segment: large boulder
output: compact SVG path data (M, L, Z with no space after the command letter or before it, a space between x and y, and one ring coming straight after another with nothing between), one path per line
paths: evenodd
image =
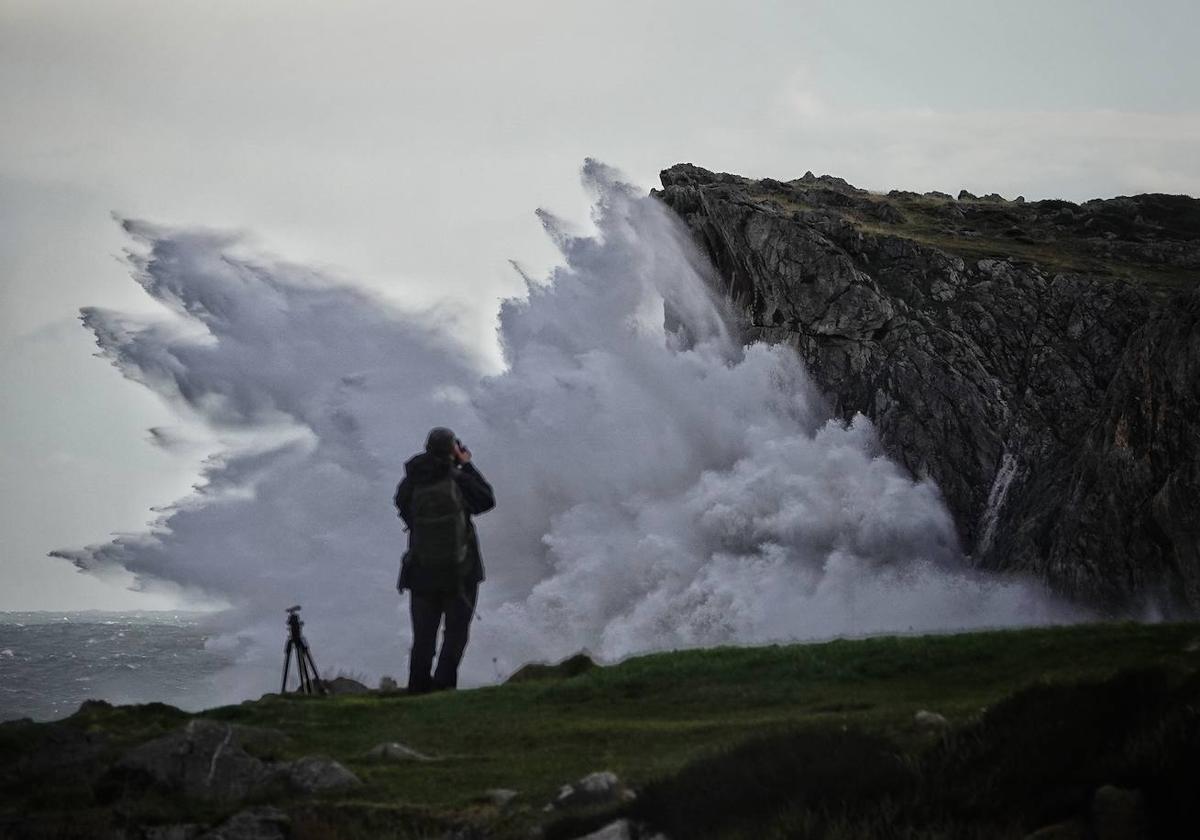
M279 768L251 754L246 749L278 744L285 737L275 731L241 726L195 718L182 728L131 749L116 763L115 772L126 781L147 784L163 790L193 798L215 800L238 800L256 793L282 780Z
M114 766L109 781L127 785L155 787L163 791L201 800L236 801L276 789L308 794L360 785L357 777L338 762L325 757L306 757L293 761L266 760L260 756L276 754L287 738L277 731L194 718L184 727L129 750Z

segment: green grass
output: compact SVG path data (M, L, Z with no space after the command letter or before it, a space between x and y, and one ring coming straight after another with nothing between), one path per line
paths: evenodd
M908 213L905 223L889 224L855 219L855 224L862 232L880 236L897 236L971 260L1012 258L1033 264L1050 274L1061 272L1093 274L1118 278L1141 285L1156 295L1193 287L1197 280L1197 271L1164 265L1138 263L1099 256L1084 242L1069 239L1050 242L1025 241L1011 238L983 235L969 237L946 232L936 220L917 213Z
M344 763L366 782L348 798L306 812L310 836L405 836L400 827L460 821L484 823L503 834L519 835L546 818L540 810L561 785L596 770L612 770L634 787L664 783L699 762L717 760L735 747L761 739L846 731L884 740L906 755L919 757L937 744L941 736L918 727L912 718L920 708L939 712L959 726L977 721L983 711L1025 686L1105 679L1125 669L1156 666L1181 675L1200 667L1200 653L1189 650L1200 636L1197 624L1107 624L938 636L891 637L754 648L724 648L655 654L565 677L552 674L496 687L415 697L371 694L332 698L276 697L205 711L203 717L282 730L290 739L284 757L324 753ZM98 705L68 720L66 724L115 737L113 752L179 724L185 716L159 707L106 708ZM11 765L45 727L0 725L0 762ZM396 740L437 759L426 763L378 763L363 757L374 744ZM38 804L20 780L6 780L0 817ZM498 787L516 789L522 795L504 817L479 801L485 790ZM72 803L94 815L99 804L84 791ZM775 820L813 820L804 809L788 817L786 807ZM326 825L333 807L341 809L337 830ZM390 835L378 828L389 821L398 828ZM354 825L376 827L354 834Z
M1101 625L1096 626L923 637L892 637L777 647L694 650L645 656L562 680L552 679L412 698L362 695L329 700L288 697L214 710L207 717L280 729L293 738L297 754L321 752L342 760L386 794L425 804L462 805L490 787L510 787L546 800L564 782L596 769L610 769L635 783L675 770L696 755L773 729L848 723L910 741L921 738L910 722L917 709L929 708L961 721L1013 690L1039 679L1070 680L1108 675L1122 668L1151 663L1200 666L1200 656L1182 649L1199 632L1194 625ZM397 740L442 760L429 764L379 766L359 759L361 753L384 740Z
M1097 253L1089 241L1068 236L1054 241L1037 241L1021 236L1003 236L998 230L1006 225L998 216L1021 209L1019 204L982 200L960 201L921 196L895 199L876 194L856 196L856 200L876 205L889 205L903 216L903 221L884 222L855 207L831 207L863 233L876 236L896 236L970 260L1011 258L1034 264L1047 273L1065 272L1093 274L1123 279L1142 286L1152 293L1161 295L1193 287L1200 277L1195 270L1105 257ZM966 208L979 215L976 222L991 226L995 230L975 230L973 236L947 230L948 220L938 212L948 204ZM808 203L801 197L806 188L800 185L798 193L764 195L765 199L785 212L815 210L818 205ZM959 220L960 225L971 229L972 221ZM998 219L988 220L994 213Z

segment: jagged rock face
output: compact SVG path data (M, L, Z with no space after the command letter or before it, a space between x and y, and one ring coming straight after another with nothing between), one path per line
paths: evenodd
M686 164L664 170L658 196L682 218L712 262L747 339L790 343L797 348L838 413L870 416L888 453L918 474L936 480L956 520L964 548L981 567L1034 572L1061 591L1107 607L1126 608L1151 595L1190 610L1200 607L1200 577L1196 525L1200 515L1197 426L1197 285L1188 275L1200 276L1200 201L1177 196L1142 196L1076 205L1065 202L1008 202L998 196L958 202L942 194L869 194L835 178L811 176L787 183L717 174Z
M1080 576L1076 588L1087 591L1090 577L1099 577L1101 598L1113 601L1120 593L1111 589L1124 582L1132 582L1136 590L1161 591L1160 599L1177 600L1194 608L1200 603L1200 294L1193 295L1157 309L1130 339L1107 393L1103 414L1086 436L1070 475L1068 499L1058 526L1059 537L1048 550L1048 562L1060 577ZM1116 573L1102 577L1088 571L1098 556ZM1112 522L1126 523L1124 530L1111 528Z

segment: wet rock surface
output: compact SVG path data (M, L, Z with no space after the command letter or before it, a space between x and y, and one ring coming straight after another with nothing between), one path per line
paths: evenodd
M660 198L682 218L716 270L711 280L731 302L745 339L790 343L799 351L836 413L847 418L861 412L874 422L887 453L918 475L936 480L956 521L964 549L980 567L1033 573L1064 594L1117 611L1154 599L1169 610L1193 613L1200 603L1200 304L1200 199L1151 194L1076 204L1060 201L1010 202L995 194L980 199L895 191L887 197L869 194L831 176L755 181L682 164L663 171Z

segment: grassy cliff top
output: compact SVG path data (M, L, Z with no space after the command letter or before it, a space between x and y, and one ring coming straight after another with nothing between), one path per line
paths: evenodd
M1125 279L1157 295L1193 289L1200 278L1200 199L1185 195L1141 194L1075 203L1058 199L1027 201L1021 195L1011 200L994 193L979 197L964 190L955 196L939 192L892 190L885 194L857 188L838 177L808 173L791 181L755 180L725 173L713 173L690 164L678 164L662 172L664 187L686 179L712 188L733 190L753 201L761 201L788 212L831 214L846 220L865 234L904 238L968 260L1011 259L1034 264L1046 271L1090 274Z
M549 826L549 836L569 836L572 823L593 818L543 812L560 786L594 771L610 770L643 795L633 807L638 816L684 831L668 815L681 798L698 795L689 775L718 776L695 768L733 766L740 760L763 764L754 743L784 745L793 762L815 749L809 739L834 738L827 753L899 756L910 764L943 748L950 732L971 732L988 721L987 711L1015 692L1053 687L1100 697L1104 679L1120 681L1151 667L1133 683L1153 683L1164 698L1200 666L1200 624L1102 624L1097 625L912 637L887 637L750 648L725 648L659 653L563 677L550 668L540 677L493 687L416 697L375 693L325 698L274 695L201 713L198 718L280 730L286 737L271 757L285 759L317 754L333 757L354 772L365 784L346 794L278 801L292 815L298 837L421 836L442 826L471 826L483 836L526 836L532 826ZM90 826L97 835L120 824L215 822L237 809L106 789L103 769L130 747L183 725L192 716L163 705L120 707L89 703L72 717L54 724L11 722L0 726L0 831L22 825L23 836L46 836ZM100 745L88 761L43 769L36 758L70 733L85 733ZM750 819L756 830L788 837L787 819L811 819L778 802ZM431 761L386 762L364 756L376 744L396 741L431 757ZM515 789L519 797L503 809L484 801L492 788ZM917 711L934 711L948 719L947 729L917 722ZM742 836L737 819L727 829L713 826L713 836ZM843 744L837 738L867 738Z

